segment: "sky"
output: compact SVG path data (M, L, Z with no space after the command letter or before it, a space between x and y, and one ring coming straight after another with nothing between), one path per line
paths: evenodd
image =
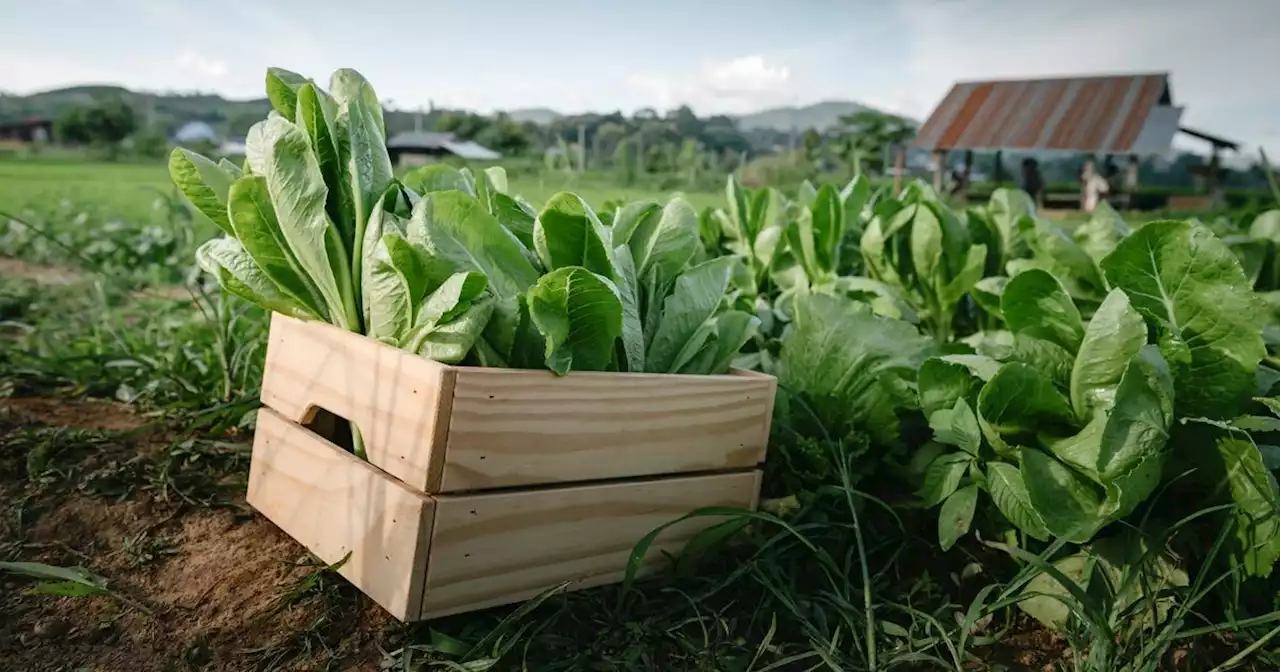
M829 100L851 100L923 120L955 81L1007 77L1169 71L1174 102L1187 108L1182 123L1280 154L1280 0L648 0L641 2L566 0L413 1L257 0L184 1L180 0L0 0L0 91L23 94L71 85L108 83L152 91L215 92L234 98L262 97L265 68L278 65L324 82L333 69L351 66L364 74L389 106L407 110L431 105L489 111L544 106L563 112L664 109L687 103L699 114L736 113Z

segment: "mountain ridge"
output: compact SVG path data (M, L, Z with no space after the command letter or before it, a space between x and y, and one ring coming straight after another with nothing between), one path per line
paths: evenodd
M225 127L228 133L242 134L246 122L255 117L260 118L270 109L267 98L234 99L211 93L137 91L114 85L89 84L65 87L23 95L0 92L0 122L35 116L55 117L67 107L91 104L98 99L110 96L120 96L144 114L151 114L154 121L167 126L198 120ZM853 101L841 100L825 100L806 105L774 107L732 116L744 133L753 130L802 131L812 128L821 132L838 124L839 118L866 109L875 109ZM527 121L545 126L567 115L549 107L538 106L505 111L514 120L522 123ZM396 110L396 114L414 114L407 110Z

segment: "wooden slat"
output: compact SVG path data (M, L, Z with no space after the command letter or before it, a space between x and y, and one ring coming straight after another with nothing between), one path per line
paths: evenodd
M761 474L754 470L734 473L472 495L442 495L437 500L422 617L430 618L529 599L563 581L576 581L571 590L621 581L633 546L649 532L698 508L710 506L756 507ZM662 551L675 552L695 534L722 519L713 516L690 519L665 530L646 557L644 566L651 570L664 562Z
M436 363L335 327L276 315L272 323L262 395L263 403L294 422L307 423L318 407L354 421L362 432L369 461L414 488L430 494L755 467L764 461L776 386L774 377L747 371L718 376L576 372L560 378L548 371L454 367Z
M262 402L293 422L307 423L319 407L355 422L363 437L368 461L417 489L427 492L435 491L445 453L432 447L444 445L454 369L326 324L304 322L275 313L272 319L262 391Z
M419 618L434 501L269 409L259 410L251 464L247 502L327 564L338 562L351 553L338 572L401 621Z
M457 368L447 450L440 492L455 492L561 482L601 480L652 475L754 467L764 461L776 384L774 377L748 372L719 376L597 373L580 372L559 378L547 371Z

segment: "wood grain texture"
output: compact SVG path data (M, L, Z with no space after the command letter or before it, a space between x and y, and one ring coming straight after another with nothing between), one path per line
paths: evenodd
M551 483L602 480L640 476L748 468L764 462L776 385L774 377L747 371L715 376L578 372L560 378L549 372L501 369L457 368L445 463L439 492L456 492Z
M755 509L762 472L752 471L471 495L443 495L437 497L422 615L425 619L529 599L564 581L575 581L570 590L621 581L634 545L654 529L701 507L726 506ZM665 530L646 556L644 568L651 571L665 561L662 551L675 553L697 532L723 520L717 517L700 517L684 521Z
M445 457L443 449L447 428L455 369L405 352L333 326L273 314L261 396L263 403L293 422L308 423L318 407L357 423L364 440L367 458L374 465L424 493L436 491Z
M543 371L445 366L326 324L304 322L277 314L273 316L262 395L263 403L294 422L306 423L319 407L356 422L362 433L369 462L409 485L426 493L455 493L524 486L749 468L764 462L777 381L771 376L743 370L719 376L577 372L562 377Z
M338 562L351 553L338 572L394 616L405 621L419 618L434 505L433 500L267 408L259 411L251 463L247 502L327 564Z

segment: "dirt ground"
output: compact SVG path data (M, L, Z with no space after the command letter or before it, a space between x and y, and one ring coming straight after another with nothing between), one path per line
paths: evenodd
M84 670L141 672L179 670L375 670L391 619L371 603L306 562L305 550L243 504L243 475L212 479L226 495L198 491L181 472L200 460L173 460L174 440L154 419L140 417L115 404L87 400L0 399L0 559L83 567L106 580L111 596L69 597L32 594L33 581L7 573L0 576L0 670L30 672ZM203 455L216 465L242 458L242 445L229 454Z
M174 435L158 418L141 416L116 403L87 399L0 398L0 561L40 562L63 567L81 567L106 580L107 595L69 597L36 593L36 580L0 571L0 672L101 672L382 670L383 653L398 648L410 631L314 560L296 543L243 502L248 450L247 442L202 442ZM1039 629L1011 632L987 652L988 663L1000 662L1000 669L1057 672L1067 644L1062 639ZM1180 648L1161 669L1191 672L1207 659L1224 659L1220 651L1206 657Z

